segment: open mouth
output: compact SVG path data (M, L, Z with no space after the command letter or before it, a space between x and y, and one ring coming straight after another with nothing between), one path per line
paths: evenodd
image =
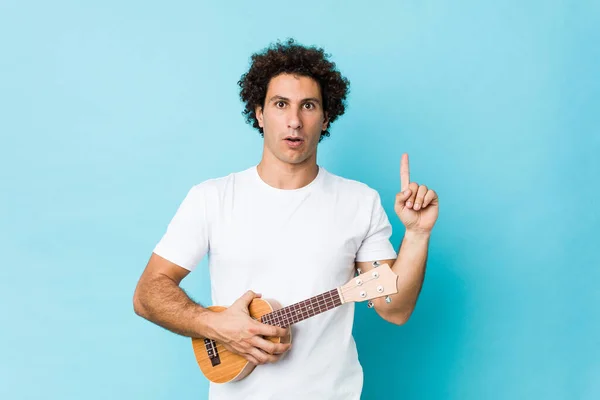
M287 144L289 148L298 148L303 145L304 140L300 138L294 137L287 137L289 138L285 138L284 140Z

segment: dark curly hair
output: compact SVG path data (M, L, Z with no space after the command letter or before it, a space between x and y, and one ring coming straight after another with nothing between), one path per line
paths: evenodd
M264 138L264 130L259 126L255 111L256 106L264 107L268 84L273 77L286 73L313 78L319 84L323 101L323 108L328 117L328 127L339 117L344 114L346 106L345 102L349 91L349 81L336 70L336 65L327 59L331 56L325 53L322 48L304 46L297 44L294 39L289 39L284 43L278 41L262 51L251 56L251 65L247 73L243 74L238 82L240 89L240 97L245 106L242 113L249 124L258 130ZM321 133L320 141L325 137L330 135L329 128Z

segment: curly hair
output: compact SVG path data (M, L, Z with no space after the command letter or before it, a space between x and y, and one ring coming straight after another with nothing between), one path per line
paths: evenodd
M247 73L243 74L238 82L240 89L240 97L245 106L243 113L246 121L259 131L264 138L264 130L259 126L255 111L256 106L264 107L268 84L276 76L286 73L313 78L319 84L323 101L323 108L328 117L328 127L339 117L344 114L346 106L346 98L349 92L349 80L341 75L334 63L328 60L330 56L321 48L303 46L296 43L294 39L289 39L284 43L278 41L260 52L251 55L251 65ZM325 137L330 135L329 128L321 133L320 141Z

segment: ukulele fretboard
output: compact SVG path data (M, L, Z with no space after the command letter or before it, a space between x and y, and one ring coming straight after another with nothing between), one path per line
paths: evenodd
M306 300L291 305L262 316L261 321L266 324L287 327L293 324L313 316L332 309L342 304L337 288L333 290L323 293Z

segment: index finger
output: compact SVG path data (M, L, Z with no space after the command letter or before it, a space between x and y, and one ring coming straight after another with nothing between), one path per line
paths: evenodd
M408 187L410 182L409 161L407 152L402 155L400 169L401 187L401 191L405 191Z
M270 354L274 355L281 354L288 350L290 345L286 343L275 343L269 340L267 340L257 336L252 338L251 343L256 347Z

